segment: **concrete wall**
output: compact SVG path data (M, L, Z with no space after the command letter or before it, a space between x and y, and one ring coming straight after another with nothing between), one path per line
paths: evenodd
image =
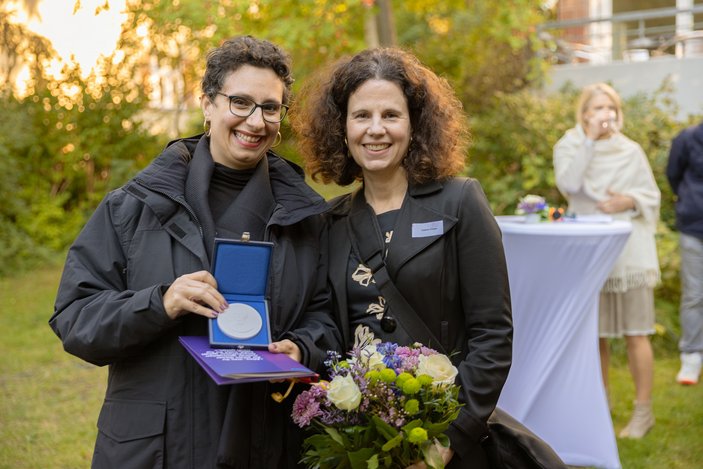
M602 81L611 83L621 96L626 97L641 91L651 92L659 88L666 78L670 77L674 86L674 93L672 97L678 104L680 108L679 118L683 119L688 114L703 114L703 57L687 57L679 58L672 57L657 57L641 62L615 62L608 64L596 65L580 64L558 65L552 67L549 83L545 87L546 91L552 91L557 90L570 80L578 88L593 83Z

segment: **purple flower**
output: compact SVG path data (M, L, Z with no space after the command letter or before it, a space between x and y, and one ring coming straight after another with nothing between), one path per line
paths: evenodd
M392 355L394 354L398 347L398 345L394 343L389 342L385 342L385 343L378 344L376 347L376 351L382 354L387 356Z
M524 197L520 199L517 205L517 209L516 213L521 214L537 213L542 211L547 208L547 203L543 197L532 194L529 194Z
M400 362L396 369L399 373L404 371L411 372L417 367L419 355L422 354L420 350L416 348L406 347L398 347L396 350L396 356L399 358Z
M293 421L301 428L308 426L314 418L321 416L320 407L320 403L319 399L327 394L317 386L314 386L300 394L294 403L292 415Z

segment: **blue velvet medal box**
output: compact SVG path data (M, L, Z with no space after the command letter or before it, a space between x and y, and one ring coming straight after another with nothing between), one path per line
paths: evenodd
M264 348L271 342L269 315L269 303L266 296L269 276L269 269L273 243L256 241L243 241L227 239L215 239L212 273L218 284L218 289L229 304L229 308L214 319L209 319L209 344L215 347L231 347Z

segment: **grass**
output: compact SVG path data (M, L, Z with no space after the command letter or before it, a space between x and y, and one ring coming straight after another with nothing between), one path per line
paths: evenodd
M0 279L0 304L4 305L0 318L0 469L89 468L96 431L95 425L103 396L107 370L87 364L65 353L47 323L52 312L54 297L60 274L60 268L48 267L12 278ZM700 467L703 455L703 385L684 387L675 384L674 380L679 364L676 354L669 352L657 357L654 402L657 425L644 439L637 441L617 440L623 469L673 468L684 469ZM615 346L613 360L614 364L611 376L614 426L617 432L627 423L631 410L631 398L634 392L621 347Z
M45 268L10 279L0 279L0 304L4 305L0 318L0 423L0 468L64 468L69 469L89 467L92 454L92 445L95 435L95 426L105 387L106 369L97 368L65 353L58 338L54 335L47 323L53 309L53 302L60 273L59 268Z
M680 386L674 382L680 363L677 356L655 357L655 387L653 395L654 412L656 423L653 429L641 440L618 439L618 448L623 469L647 469L656 468L679 469L692 469L701 467L703 460L703 383L696 386ZM611 370L611 379L613 407L612 413L616 434L628 423L631 414L634 389L625 358L620 356Z

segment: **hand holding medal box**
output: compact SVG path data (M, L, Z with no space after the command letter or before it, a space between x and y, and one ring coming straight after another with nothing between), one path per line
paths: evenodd
M273 379L304 378L316 379L318 375L283 353L271 353L266 349L271 342L267 289L269 281L269 268L273 245L269 242L250 241L246 232L242 240L216 239L213 258L212 272L218 284L218 289L230 306L216 318L209 320L209 337L185 336L179 338L181 343L215 382L220 385Z

